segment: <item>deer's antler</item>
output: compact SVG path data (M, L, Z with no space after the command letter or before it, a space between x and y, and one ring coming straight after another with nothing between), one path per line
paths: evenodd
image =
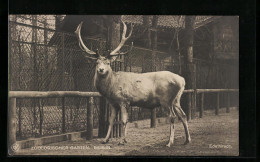
M99 57L99 53L97 53L93 51L88 49L83 42L82 38L81 37L81 33L80 33L83 22L81 22L78 26L75 32L76 36L77 35L79 42L79 46L82 50L91 55L92 55L96 56L94 58L89 56L85 56L92 59L97 59L95 58Z
M127 27L125 23L125 21L124 23L121 19L121 21L123 24L123 30L122 37L121 41L116 49L113 50L110 54L110 56L122 54L124 54L128 52L120 53L119 51L125 43L130 37L132 33L133 29L133 25L131 23L131 29L127 37L126 38L126 33Z

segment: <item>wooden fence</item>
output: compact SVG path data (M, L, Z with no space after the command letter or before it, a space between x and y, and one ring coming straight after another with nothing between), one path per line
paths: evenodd
M93 139L93 117L94 103L93 101L94 97L101 97L100 102L99 126L99 137L103 137L106 133L104 126L109 123L105 120L105 116L109 116L108 111L104 111L105 107L106 107L105 100L98 92L91 92L69 91L9 91L9 97L8 122L8 133L9 149L16 141L16 99L19 98L62 98L62 133L65 133L65 110L64 97L87 97L87 124L86 133L87 131L86 139ZM226 112L229 112L230 103L230 99L229 94L232 92L237 92L240 90L236 89L191 89L189 90L184 90L184 93L188 93L188 105L189 105L187 113L187 119L190 120L195 117L192 112L197 106L196 99L199 93L200 94L200 98L199 117L202 118L204 109L204 93L216 93L217 95L216 101L215 114L218 115L220 106L220 93L227 93L227 99ZM116 137L120 136L122 130L120 126L121 122L119 116L115 125L116 131L118 135Z

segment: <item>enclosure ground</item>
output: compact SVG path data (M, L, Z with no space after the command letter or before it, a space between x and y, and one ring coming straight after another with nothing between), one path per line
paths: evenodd
M167 144L169 136L169 124L158 124L156 128L150 128L149 122L143 121L144 124L139 124L139 128L130 127L128 130L128 143L125 145L118 145L119 139L111 139L108 144L101 144L102 139L96 138L87 141L82 138L72 141L67 141L46 145L41 147L37 147L19 150L15 155L106 155L118 155L123 156L125 155L130 156L134 155L139 156L193 156L239 156L239 140L238 109L232 109L230 113L225 113L225 109L220 109L219 115L217 117L213 111L209 112L205 112L204 118L197 118L189 121L189 126L192 142L187 145L183 145L185 138L184 130L182 125L179 121L175 127L175 143L169 148L165 146Z

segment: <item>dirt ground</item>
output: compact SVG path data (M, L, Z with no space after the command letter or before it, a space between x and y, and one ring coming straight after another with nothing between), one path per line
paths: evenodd
M98 138L87 141L81 138L73 141L66 141L33 148L19 150L16 155L81 155L124 156L198 156L239 156L239 135L238 109L232 109L230 113L225 113L224 109L220 110L218 117L212 112L205 112L204 118L196 118L188 122L192 141L187 145L183 145L185 138L184 130L182 125L179 121L175 126L175 143L170 148L166 147L169 136L169 124L162 123L158 124L156 128L149 128L149 122L144 122L147 124L140 124L138 128L130 127L128 130L128 143L125 145L118 145L119 139L111 139L108 144L101 144L102 139Z

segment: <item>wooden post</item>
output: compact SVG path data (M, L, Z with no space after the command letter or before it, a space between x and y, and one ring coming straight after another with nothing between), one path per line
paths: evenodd
M217 92L217 101L216 105L217 103L216 108L215 114L218 115L219 113L219 98L220 94L221 93Z
M203 117L204 105L204 93L201 93L201 100L200 111L200 115L199 115L201 119Z
M23 57L23 53L22 55L21 49L20 34L18 36L18 47L19 63L19 78L18 76L19 84L19 89L22 90L21 75L22 77L22 67L24 62ZM22 106L21 104L22 100L19 100L17 101L19 110L18 115L18 127L19 133L18 131L18 136L21 137L22 133L21 135L21 131L22 115L21 117L22 111Z
M65 127L65 97L62 97L62 133L65 133L66 132Z
M87 131L86 138L87 140L91 140L93 137L93 120L94 104L94 99L93 97L89 97L87 100L87 105L88 103L87 108Z
M185 16L185 21L184 40L185 38L184 46L185 50L184 51L184 68L182 72L185 79L186 85L186 89L194 89L196 88L195 83L195 78L194 80L195 75L194 70L195 72L195 67L193 63L193 44L194 32L194 28L195 16ZM192 115L191 108L191 95L190 93L186 96L185 97L185 102L184 111L187 115L187 119L190 120ZM193 101L192 104L194 105Z
M22 127L21 129L22 125L22 108L21 101L20 99L18 103L19 107L18 105L19 109L18 114L18 133L19 131L18 136L21 137L22 135Z
M34 91L39 91L39 79L38 75L39 71L39 67L37 61L37 30L36 25L37 27L37 15L33 15L32 18L32 26L33 24L32 33L32 40L31 49L32 54L33 68L33 76L32 80L33 88ZM33 104L33 129L36 129L37 122L36 109L36 104L37 99L34 99L32 100ZM36 136L36 134L33 135Z
M193 64L193 91L194 89L193 96L193 108L192 106L193 109L192 110L191 119L194 119L195 117L197 106L197 96L196 81L196 64Z
M110 136L112 138L114 138L114 129L115 123L112 127L111 133Z
M9 108L8 115L8 146L9 144L8 151L9 155L12 155L13 154L15 150L14 151L15 145L14 145L16 142L16 98L10 98Z
M226 113L229 113L230 111L230 99L229 92L227 92L227 102Z
M115 49L118 45L120 42L120 34L121 16L119 15L114 15L112 16L108 16L109 22L109 24L110 22L108 31L107 44L109 48L110 46L110 49ZM123 126L122 124L115 123L111 132L111 138L114 138L112 137L117 136L117 131L118 133ZM114 61L114 71L119 71L123 69L120 69L121 65L120 61L116 61L118 60ZM116 117L116 120L118 120L118 117ZM118 57L122 58L121 56Z
M39 130L40 136L44 135L43 134L42 130L43 118L43 110L42 103L42 99L39 98L39 113L40 117Z
M192 104L191 99L191 93L188 93L188 105L187 118L188 121L191 120L191 105L192 107L191 102Z
M153 128L157 127L156 126L156 108L153 108L151 111L151 123L150 127Z
M157 30L158 20L158 16L153 16L152 23L153 32L151 33L152 35L152 71L156 71L156 57L157 53L156 55L157 47ZM151 128L155 128L156 126L156 108L155 108L151 110Z
M116 137L118 137L118 132L119 134L118 129L119 129L118 124L119 118L119 114L117 114L116 119L116 121L114 125L114 137L118 138Z
M65 41L64 37L64 33L62 33L62 90L65 90L65 47L64 42L65 44L64 40Z
M116 128L116 136L117 138L121 136L121 132L122 128L120 125L122 124L119 123L121 120L121 114L120 111L117 118L118 120L117 119L118 123Z
M195 118L196 108L196 89L194 89L194 93L193 91L191 98L192 100L191 111L191 119L194 119Z
M131 122L133 122L133 109L131 105Z
M100 138L104 138L106 134L105 135L106 131L105 133L106 123L106 101L104 97L100 97L100 105L99 109L100 107L99 112L100 112L99 115L99 122L98 137Z
M106 114L107 118L105 119L107 119L106 122L107 120L106 125L106 131L107 133L108 129L110 122L109 124L109 120L111 113L110 106L107 102L106 107L106 112L107 110ZM110 134L110 138L112 138L112 134L111 136L113 130L113 126L112 125L112 130Z

